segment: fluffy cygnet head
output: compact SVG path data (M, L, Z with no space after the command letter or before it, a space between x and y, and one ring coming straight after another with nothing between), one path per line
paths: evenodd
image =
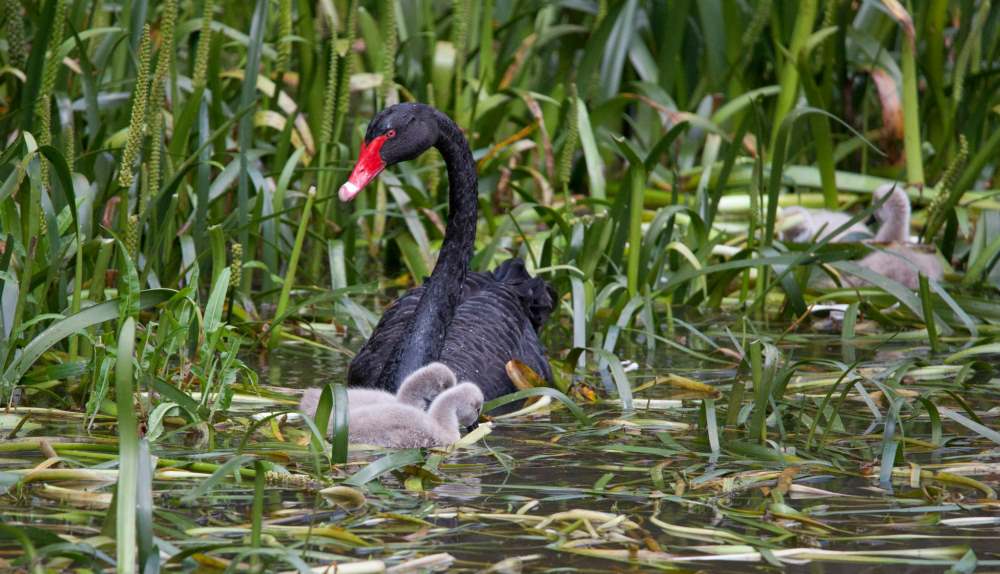
M790 225L781 230L780 235L780 240L797 243L803 243L811 239L811 232L813 229L812 217L807 209L800 206L790 206L782 210L782 219L787 220L793 220Z
M879 228L874 240L880 243L898 242L905 243L909 241L910 230L911 208L909 199L902 186L894 183L882 185L873 192L873 202L877 203L887 198L875 212L875 217L879 224Z
M484 397L481 390L478 386L470 382L464 382L457 387L461 395L456 413L460 426L468 428L476 425L480 416L484 402Z
M425 410L442 392L455 386L457 382L455 374L448 366L438 362L433 362L411 373L401 384L396 395L398 400L402 403Z
M484 396L478 386L469 382L464 382L444 392L433 401L429 411L430 416L435 419L438 424L445 428L454 428L458 426L465 428L473 427L478 420L484 401Z

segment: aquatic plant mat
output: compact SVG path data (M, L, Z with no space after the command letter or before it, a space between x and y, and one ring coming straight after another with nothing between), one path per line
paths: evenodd
M628 373L635 390L633 411L605 401L584 407L593 424L583 424L557 401L485 424L450 451L352 449L346 464L329 464L329 453L311 448L307 427L297 415L266 416L290 407L258 396L237 394L231 419L217 426L187 426L166 416L166 430L145 460L152 478L145 511L146 552L157 553L164 570L246 569L265 562L268 570L338 565L337 572L416 572L447 567L460 571L533 572L561 566L580 571L602 571L636 565L668 570L740 571L761 566L784 568L808 563L923 566L935 571L1000 565L1000 501L1000 437L996 431L1000 385L995 372L970 358L927 357L923 350L896 343L843 347L863 358L850 366L828 359L836 344L817 334L772 350L795 358L781 392L771 396L776 409L762 425L768 440L750 443L726 428L727 419L739 425L755 415L753 374L737 365L707 366L684 360L669 368ZM113 511L119 445L113 419L98 416L87 433L85 416L56 410L20 408L0 414L0 428L13 438L0 442L0 540L3 563L15 564L25 551L52 570L71 563L110 568L115 545L107 530ZM262 394L312 382L306 372L339 372L342 359L290 348L261 362ZM746 400L730 402L735 388L744 387ZM710 389L692 389L695 378Z

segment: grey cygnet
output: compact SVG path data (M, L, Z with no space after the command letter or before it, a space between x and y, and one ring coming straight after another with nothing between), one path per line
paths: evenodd
M484 400L482 392L474 383L464 382L438 395L426 412L414 407L397 402L370 406L349 411L349 442L375 445L393 448L410 448L443 446L455 443L461 436L460 429L474 424L478 419Z
M852 218L850 214L827 210L817 209L811 209L799 206L793 206L782 209L782 220L795 218L795 222L780 231L779 238L786 242L803 243L814 240L822 240L829 236ZM835 243L858 241L872 237L872 232L866 225L860 222L856 222L846 229L831 237L830 242Z
M940 280L944 277L943 267L937 254L924 252L910 241L911 207L910 201L904 190L895 184L885 184L876 189L873 194L873 201L880 201L888 196L875 213L875 217L879 224L878 232L872 242L884 244L858 262L862 266L900 283L910 289L917 289L919 285L919 275L922 274L933 280ZM858 277L850 276L845 278L845 283L854 286L867 285L868 282Z
M379 389L361 388L348 388L348 411L371 406L398 403L425 410L434 399L444 391L455 386L457 382L454 372L443 363L433 362L410 374L403 382L395 395ZM311 417L315 415L323 389L312 388L305 391L300 401L299 410Z

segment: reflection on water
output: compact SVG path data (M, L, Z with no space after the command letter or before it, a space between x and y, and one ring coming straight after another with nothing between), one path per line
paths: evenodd
M295 388L305 388L321 386L326 384L346 381L347 368L350 358L341 353L321 351L315 349L298 346L287 345L267 354L248 354L243 357L246 364L258 372L261 383L269 386Z
M458 503L472 501L482 496L483 491L478 477L464 477L458 476L456 480L443 483L433 488L432 493L437 499L446 502Z

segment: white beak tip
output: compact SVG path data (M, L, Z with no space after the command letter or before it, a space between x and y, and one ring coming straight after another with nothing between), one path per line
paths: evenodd
M341 201L348 202L352 200L359 192L360 188L351 181L346 181L339 189L338 195Z

